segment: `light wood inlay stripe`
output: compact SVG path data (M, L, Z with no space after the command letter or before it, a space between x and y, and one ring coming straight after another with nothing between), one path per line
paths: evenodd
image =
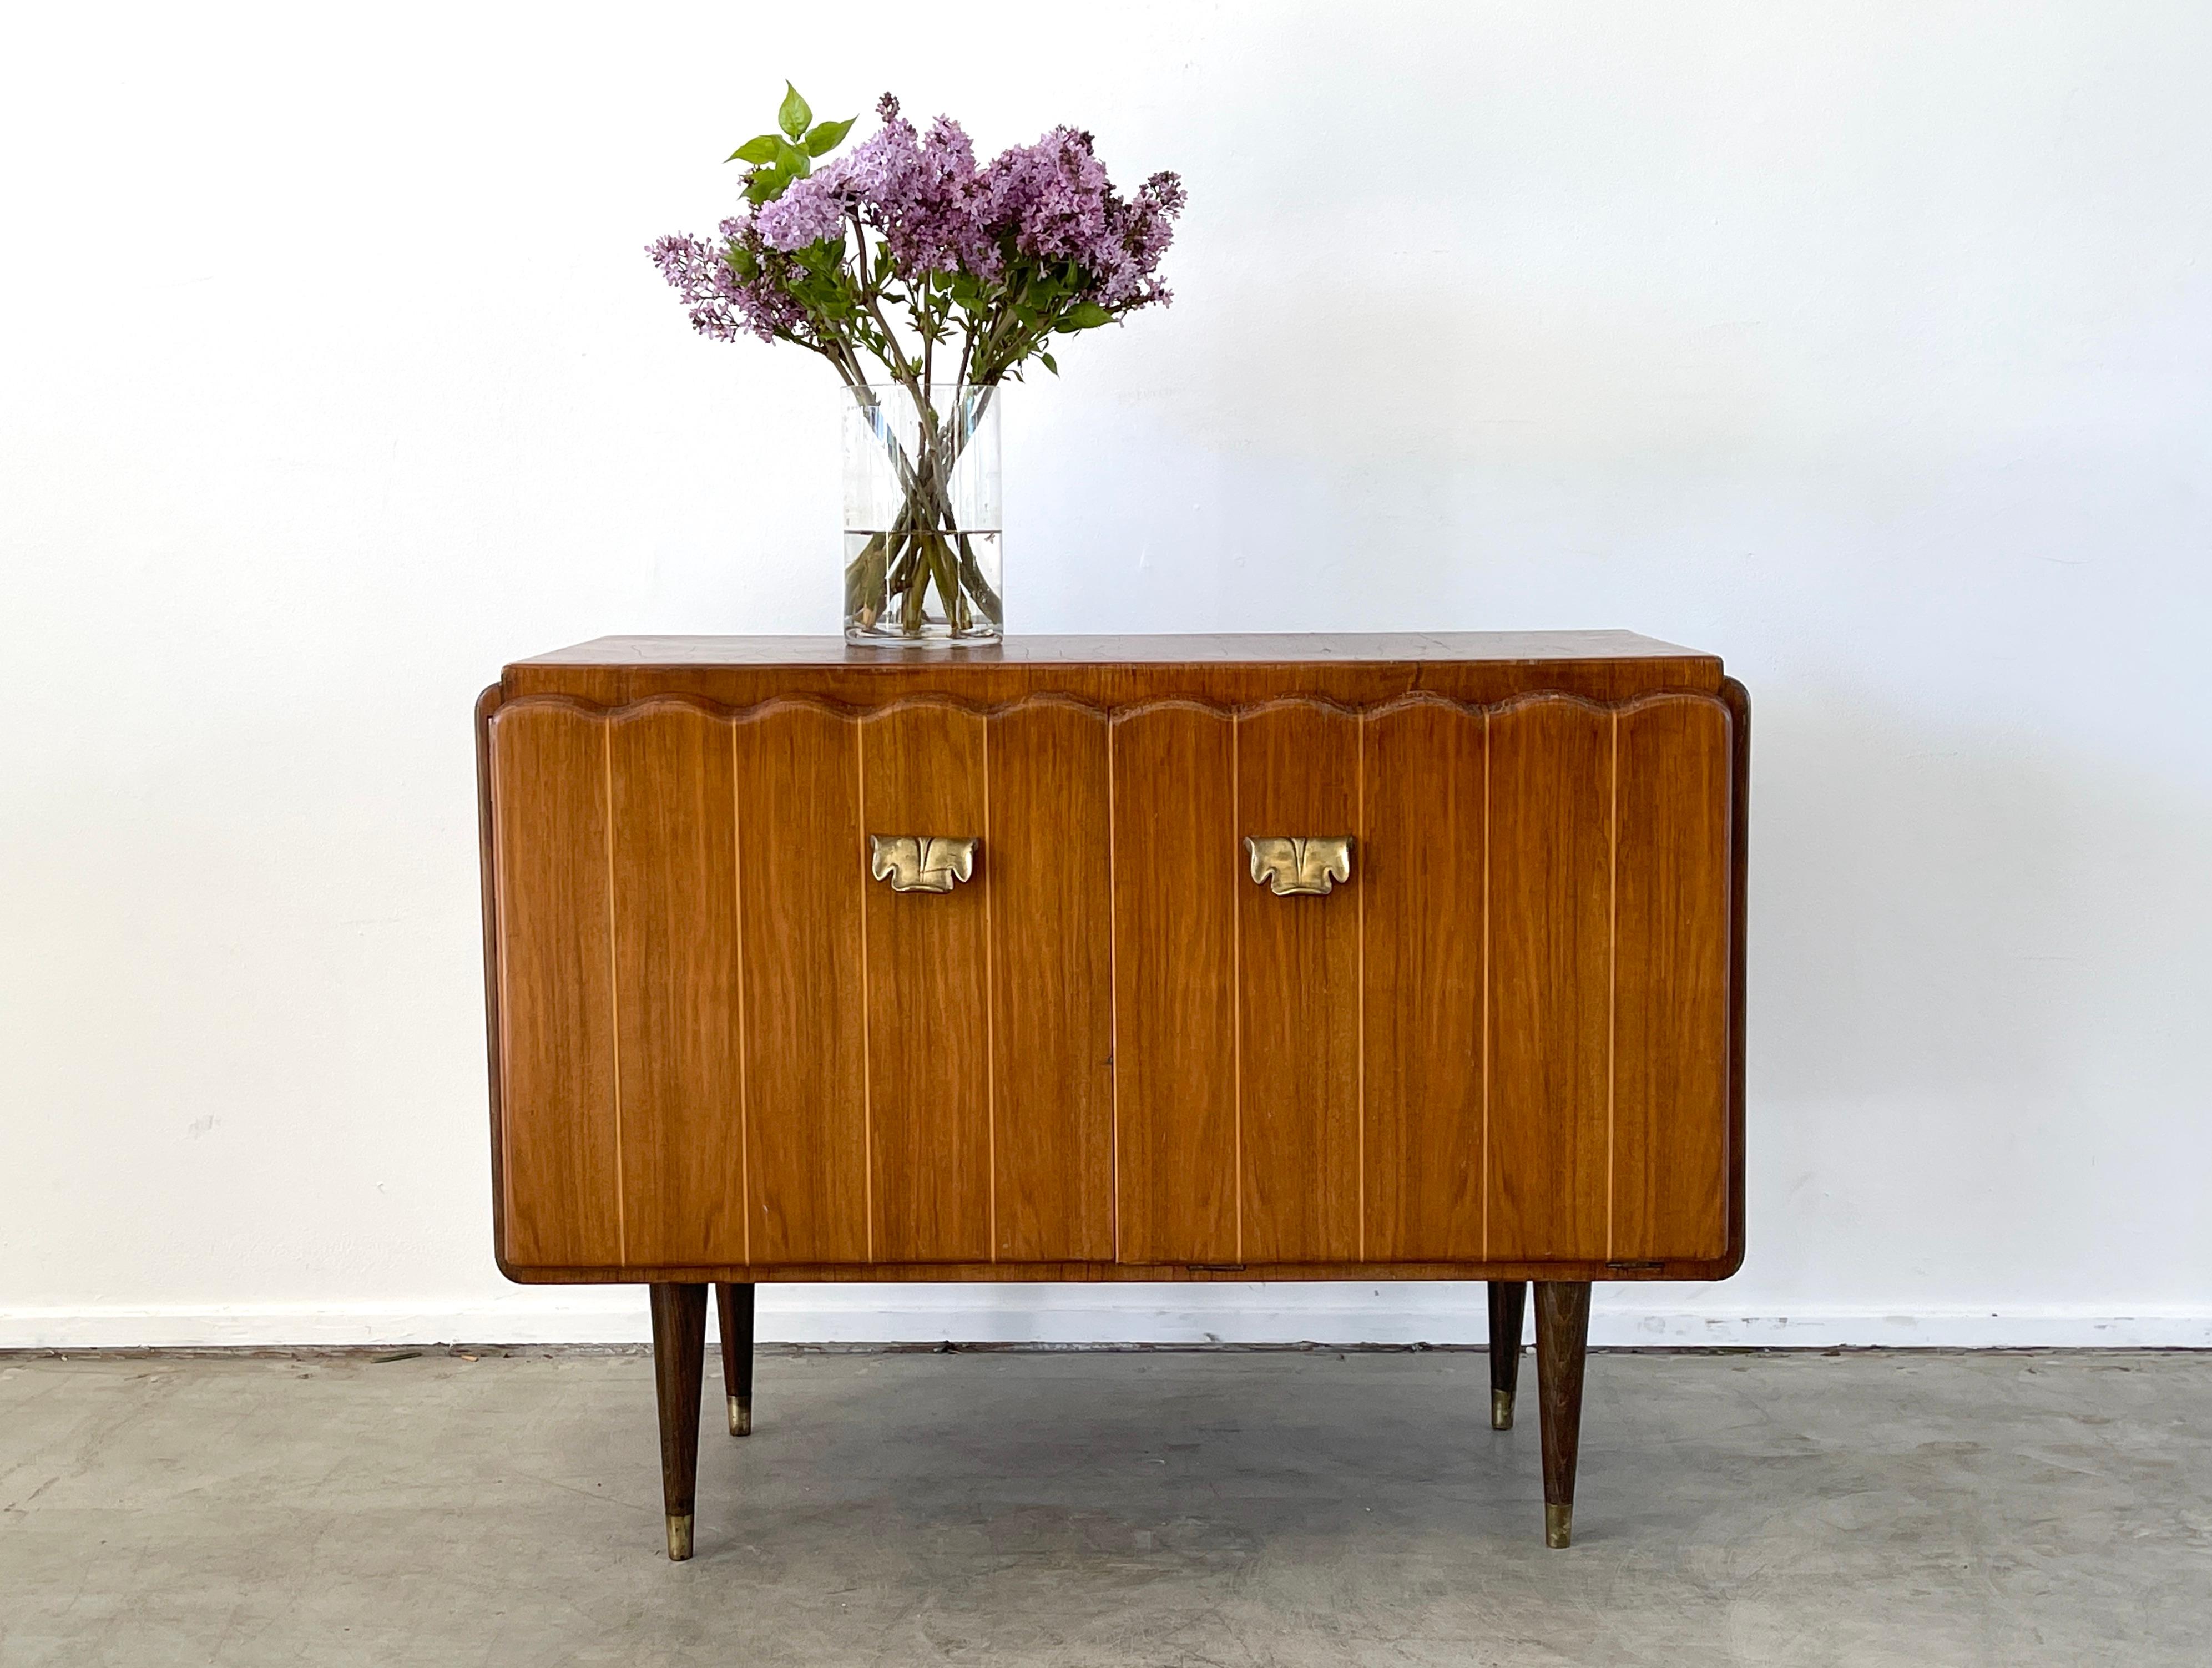
M754 1260L752 1228L750 1159L751 1142L745 982L741 967L734 982L737 1017L736 1065L739 1123L739 1168L741 1236L748 1264ZM736 723L726 723L731 779L732 903L732 931L741 957L745 942L744 834L748 825L738 767Z
M1231 910L1231 1040L1233 1097L1231 1193L1234 1223L1235 1261L1245 1261L1243 1187L1244 1116L1243 1072L1245 1049L1243 1020L1243 980L1242 937L1237 920L1242 898L1238 893ZM1230 714L1230 785L1231 826L1233 834L1240 837L1245 828L1242 803L1241 713Z
M1493 1053L1491 1046L1491 992L1494 973L1491 924L1492 826L1492 717L1486 711L1481 717L1483 733L1481 849L1482 852L1481 913L1482 942L1478 1000L1480 1008L1482 1153L1481 1246L1486 1259L1492 1253L1492 1173L1491 1089Z
M871 908L873 889L865 885L860 889L860 921L861 1113L865 1240L869 1262L877 1260L873 1095L874 1004L870 996L873 989L869 950ZM868 860L867 795L865 746L855 726L854 736L854 803L859 813L854 830L857 839L854 855L864 865Z
M1358 1260L1366 1261L1368 1236L1367 1143L1366 888L1359 888L1354 896L1356 967L1354 985L1356 1082L1353 1115L1356 1140L1355 1241ZM1367 724L1364 713L1356 719L1352 737L1355 775L1353 846L1355 874L1369 855L1364 850L1368 832L1366 798Z
M982 797L984 952L985 1101L987 1158L985 1175L988 1259L994 1263L1000 1259L999 1195L1000 1182L998 1162L1000 1107L997 1078L998 1002L996 979L997 952L993 862L994 849L991 779L990 724L982 725L981 742L981 789Z
M1606 1095L1606 1256L1615 1257L1615 1161L1617 1151L1615 1124L1618 1057L1617 1048L1619 991L1620 713L1616 709L1611 717L1607 745L1609 769L1607 796L1607 1088Z

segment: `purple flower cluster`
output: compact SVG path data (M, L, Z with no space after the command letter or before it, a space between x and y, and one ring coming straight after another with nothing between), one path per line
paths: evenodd
M1006 150L979 175L981 227L1001 246L1037 260L1072 262L1090 278L1100 304L1117 309L1170 300L1170 293L1153 278L1154 270L1172 239L1172 221L1184 205L1185 193L1177 176L1165 172L1149 178L1133 201L1115 193L1088 133L1060 126L1032 145Z
M779 197L722 224L723 251L689 236L662 239L650 251L664 275L683 296L696 329L722 340L749 333L767 339L794 331L805 314L777 282L789 269L778 259L841 235L854 218L887 248L902 278L964 273L989 284L1004 282L1012 262L1072 265L1083 297L1117 313L1172 299L1155 274L1185 201L1184 188L1173 173L1156 173L1129 199L1116 193L1087 133L1062 126L979 167L971 141L958 123L940 117L921 135L887 94L878 106L884 126L856 149L790 185Z
M806 322L805 310L778 280L777 275L746 246L757 240L750 225L742 219L724 220L719 229L724 242L720 248L694 236L677 234L657 240L647 250L666 282L678 291L695 330L714 340L732 341L749 334L766 342L799 332Z
M901 271L912 276L968 269L981 276L998 276L997 252L978 215L979 177L971 142L958 124L939 118L923 137L897 112L896 101L887 95L879 107L885 125L854 151L793 185L755 212L754 227L769 248L792 252L841 232L848 215L857 213L869 230L884 239Z

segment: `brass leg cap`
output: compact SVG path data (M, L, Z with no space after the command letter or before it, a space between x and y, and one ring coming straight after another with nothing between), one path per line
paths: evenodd
M1546 1544L1550 1549L1566 1549L1571 1544L1572 1505L1554 1505L1547 1503L1545 1508Z
M735 1438L749 1435L751 1427L751 1407L750 1396L733 1396L727 1397L727 1411L730 1434Z
M1513 1428L1515 1392L1492 1389L1492 1422L1493 1430L1501 1431Z
M671 1513L666 1515L666 1532L668 1556L672 1562L689 1561L693 1556L693 1515L690 1513Z

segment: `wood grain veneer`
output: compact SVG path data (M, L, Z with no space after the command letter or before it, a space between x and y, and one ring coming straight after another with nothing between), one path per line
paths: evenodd
M1613 713L1576 699L1536 698L1513 702L1490 719L1490 831L1487 861L1488 1018L1486 1256L1603 1258L1607 1254Z
M750 1260L743 1192L743 1102L738 1054L739 954L732 755L727 725L690 704L660 700L625 709L604 725L615 1051L624 1247L631 1261L669 1265L735 1255Z
M1234 719L1194 704L1167 701L1115 719L1112 732L1112 869L1117 1253L1120 1263L1242 1264L1237 1014L1237 892L1239 864Z
M542 704L487 715L491 841L487 871L500 877L490 901L499 976L493 1034L497 1051L503 1253L516 1271L628 1260L619 1176L605 725L597 716L562 704Z
M988 732L984 838L991 943L990 1062L994 1257L1012 1261L1110 1260L1114 1255L1114 1091L1113 919L1108 888L1082 879L1105 875L1112 858L1109 726L1104 714L1071 702L1036 700L993 715Z
M741 1101L746 1129L744 1183L751 1243L763 1263L858 1263L872 1256L864 894L856 879L864 861L858 728L849 718L803 703L770 703L733 724L740 930Z
M866 919L868 1077L875 1258L883 1261L987 1260L993 1256L988 873L994 852L986 845L981 862L983 883L957 886L950 894L896 893L848 870ZM861 724L861 823L868 834L981 834L987 826L986 719L975 712L944 704L905 702L871 713Z
M1362 725L1364 816L1359 855L1363 921L1364 1255L1386 1262L1481 1259L1485 1253L1487 1052L1486 982L1488 715L1437 700L1412 699L1370 713Z
M1493 703L1525 693L1555 692L1609 702L1668 688L1717 694L1723 676L1718 658L1626 632L1206 636L1023 637L997 647L922 652L848 647L840 639L795 637L605 638L509 664L501 680L505 698L561 694L602 705L620 705L660 694L686 694L732 707L801 696L871 707L907 695L936 693L987 705L1053 694L1113 710L1147 700L1178 698L1244 707L1297 693L1352 706L1372 706L1420 692L1467 703Z
M1362 1256L1360 913L1366 889L1346 883L1324 896L1281 898L1250 882L1248 870L1237 883L1240 1261L1292 1262L1356 1261ZM1364 858L1359 720L1350 710L1307 700L1271 704L1237 717L1234 723L1236 852L1247 836L1352 834L1355 877Z
M993 652L904 657L793 640L610 640L514 664L480 705L496 1224L502 1266L517 1279L704 1283L804 1279L1711 1278L1742 1257L1741 1029L1747 703L1714 658L1618 633L1457 638L1030 640ZM1328 897L1274 897L1245 873L1245 835L1351 834L1355 873ZM975 876L947 895L896 894L866 876L869 834L981 834Z

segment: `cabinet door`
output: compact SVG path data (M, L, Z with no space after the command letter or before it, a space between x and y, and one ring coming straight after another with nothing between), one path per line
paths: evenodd
M736 789L730 724L690 702L657 700L606 714L552 699L504 706L490 721L501 1037L501 1160L507 1260L520 1270L697 1265L747 1260Z
M492 716L490 755L501 1019L503 1254L517 1271L1108 1260L1113 1254L1110 901L1102 876L1110 840L1105 716L1066 702L1023 702L994 714L934 699L857 715L805 701L773 701L733 714L672 698L604 712L541 698L510 703ZM947 894L897 893L870 876L867 834L981 835L974 877Z
M1664 695L1605 709L1559 696L1516 703L1490 716L1487 886L1486 1248L1492 1259L1629 1261L1721 1258L1727 1246L1732 722L1727 707L1710 695Z

